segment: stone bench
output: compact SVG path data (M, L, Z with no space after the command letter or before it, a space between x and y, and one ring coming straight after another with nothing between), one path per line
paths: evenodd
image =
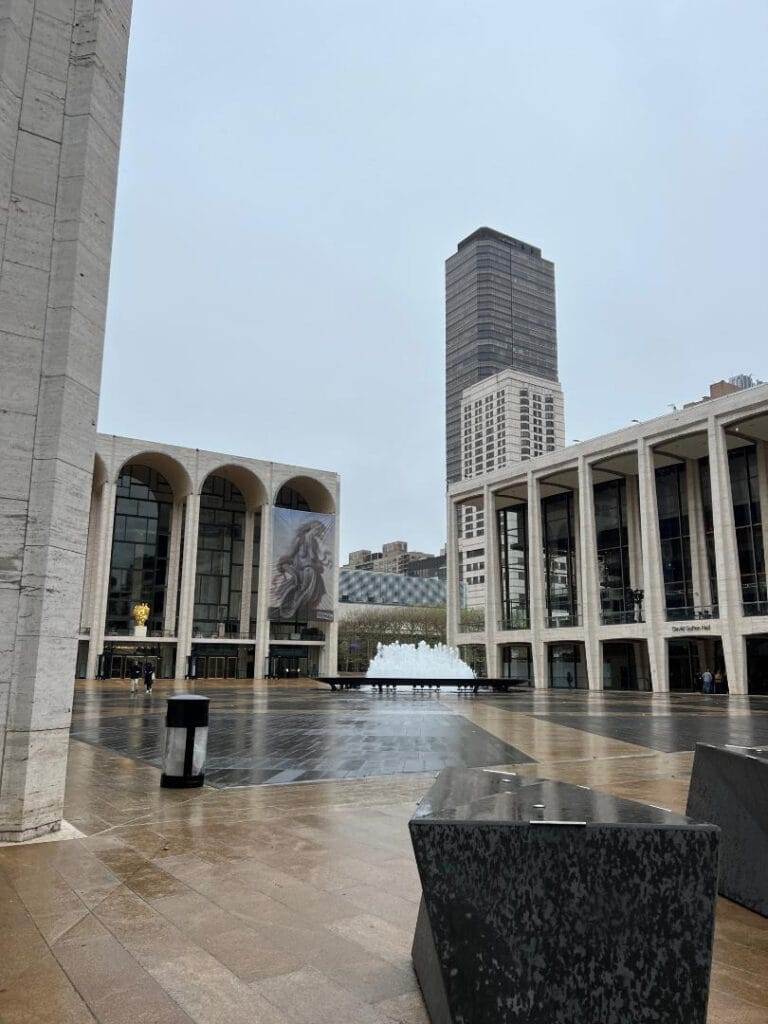
M414 966L433 1024L706 1024L717 877L718 828L652 807L564 783L524 779L516 775L484 769L444 769L419 805L409 825L423 890L413 946Z

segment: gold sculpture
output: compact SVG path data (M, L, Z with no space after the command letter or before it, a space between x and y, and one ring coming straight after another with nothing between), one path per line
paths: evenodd
M150 613L150 606L146 603L141 602L134 605L132 611L132 615L135 625L139 627L145 626L148 620Z

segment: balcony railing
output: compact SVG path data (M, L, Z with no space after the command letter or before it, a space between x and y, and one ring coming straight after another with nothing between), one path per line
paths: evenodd
M237 630L221 629L217 626L206 627L201 627L193 628L192 635L192 639L202 639L247 640L254 639L255 635L255 629L245 632L241 632Z
M768 601L764 600L757 600L759 601L743 602L743 614L746 616L761 616L768 615Z
M272 622L270 626L270 638L274 640L312 641L321 642L326 639L324 631L316 627L304 626L298 626L288 623L276 623Z
M605 625L642 623L645 621L643 610L639 608L628 610L601 610L601 622Z
M708 605L688 606L670 608L666 607L666 619L671 622L676 621L691 621L711 619L715 619L719 617L719 609L717 604Z
M113 628L107 625L105 632L105 636L116 636L135 637L138 639L143 639L143 637L137 637L134 631L134 627L123 627ZM146 638L163 638L161 637L174 638L176 635L175 630L155 629L147 627Z
M575 611L560 610L546 615L546 626L549 628L561 628L577 626L581 626L581 617L579 613Z
M512 608L509 613L498 621L498 630L502 631L523 630L530 628L530 616L527 608Z

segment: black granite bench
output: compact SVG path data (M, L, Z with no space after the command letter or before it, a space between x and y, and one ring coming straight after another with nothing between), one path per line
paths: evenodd
M445 768L419 805L409 825L423 890L413 945L413 963L433 1024L656 1024L705 1024L714 929L719 829L666 811L559 782L532 780L488 769Z
M384 689L402 687L416 689L450 687L469 690L477 694L481 688L491 689L495 692L507 692L513 688L522 689L509 679L488 679L484 678L470 679L416 679L394 678L340 677L316 677L317 681L330 685L331 690L356 689L368 685L382 693Z
M722 747L700 743L696 745L686 813L691 817L715 824L721 828L719 892L724 896L768 918L768 749L741 747Z

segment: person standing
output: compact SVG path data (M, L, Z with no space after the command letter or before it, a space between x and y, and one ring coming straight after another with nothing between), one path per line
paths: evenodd
M726 692L723 683L723 673L719 668L714 675L714 685L712 691L714 693L721 693Z
M144 672L143 670L144 678L145 690L147 694L151 694L152 688L155 678L155 673L153 664L150 661L146 661L144 665Z
M706 668L701 675L702 688L702 692L706 694L711 694L713 691L713 683L714 681L713 676L709 668Z
M131 693L135 694L137 691L139 680L141 677L141 668L137 660L132 660L130 669L131 689Z

